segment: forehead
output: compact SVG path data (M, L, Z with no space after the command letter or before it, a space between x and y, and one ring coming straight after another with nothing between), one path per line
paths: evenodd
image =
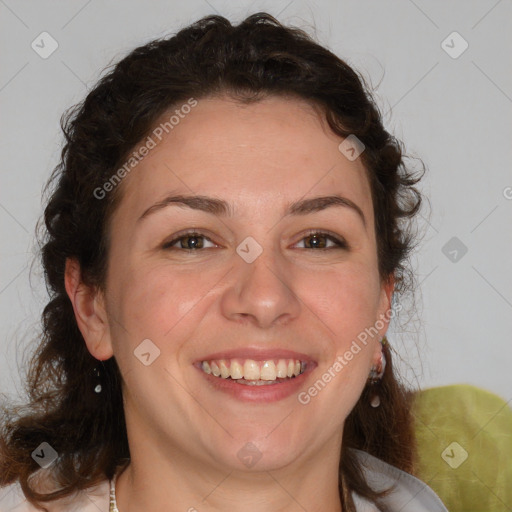
M156 145L123 180L120 191L122 198L114 217L121 215L135 220L147 208L170 192L186 194L200 194L221 197L233 204L236 215L254 215L255 211L279 210L283 204L308 196L340 193L355 201L371 219L372 212L371 195L364 166L360 159L349 161L337 148L343 139L332 132L318 109L303 100L272 96L246 105L224 97L200 99L188 113L174 116L171 129L169 124L160 141L153 135ZM163 115L154 127L164 126L180 106Z

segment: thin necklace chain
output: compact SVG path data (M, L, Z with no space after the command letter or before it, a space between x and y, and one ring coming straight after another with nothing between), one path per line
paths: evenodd
M119 512L116 501L115 490L115 485L117 476L117 472L113 478L111 482L110 491L110 499L109 512Z

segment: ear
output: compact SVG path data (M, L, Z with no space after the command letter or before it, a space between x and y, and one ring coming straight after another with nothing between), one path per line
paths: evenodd
M81 270L80 265L76 259L67 258L65 269L65 285L66 291L72 303L77 325L81 332L90 353L97 359L102 361L110 358L113 354L111 343L108 319L106 312L104 297L102 293L94 287L86 285L82 280Z
M390 318L391 303L395 285L395 277L392 273L385 282L381 286L381 292L379 308L379 318L381 318L386 322L386 326L383 330L381 337L386 333Z
M378 342L384 337L387 331L391 317L391 306L392 296L395 285L395 278L394 274L391 274L386 281L382 283L381 288L378 312L378 315L375 322L375 326L378 330L378 333L374 337ZM376 364L380 357L382 351L380 343L376 343L374 352L373 363Z

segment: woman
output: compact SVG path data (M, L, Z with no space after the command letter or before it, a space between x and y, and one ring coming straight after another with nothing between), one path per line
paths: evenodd
M345 63L297 29L282 26L272 17L261 12L234 26L220 16L208 16L169 39L157 40L133 51L105 75L63 125L67 142L52 181L55 185L45 211L46 235L41 253L52 298L43 312L44 338L30 368L31 410L19 418L6 419L2 439L1 485L18 482L27 500L21 510L34 510L38 502L49 510L189 511L216 510L287 511L447 510L432 490L409 473L414 473L414 443L408 393L395 379L386 332L392 313L392 296L411 290L405 263L414 241L406 223L418 211L422 197L413 186L420 180L405 168L399 142L384 129L379 114L358 75Z

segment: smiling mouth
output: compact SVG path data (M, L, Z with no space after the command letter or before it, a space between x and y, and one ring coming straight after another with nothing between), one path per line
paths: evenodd
M304 373L307 367L307 363L297 359L271 359L260 361L249 359L222 359L218 360L205 360L200 362L200 367L204 373L226 380L231 380L239 384L254 386L273 385L288 381Z

